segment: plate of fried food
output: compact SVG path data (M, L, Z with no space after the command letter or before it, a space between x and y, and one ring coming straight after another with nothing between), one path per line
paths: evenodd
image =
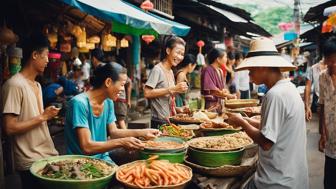
M200 119L193 117L188 114L177 114L177 115L170 117L170 121L173 123L178 124L201 124L203 121Z
M255 107L247 107L241 108L231 109L227 109L227 111L232 112L236 112L238 113L243 112L250 117L253 116L262 114L261 113L261 106L257 106Z
M238 108L250 107L254 107L258 105L260 101L257 99L229 99L231 100L226 100L225 103L225 107L233 109Z
M165 124L160 126L159 129L162 133L162 136L178 137L184 139L182 140L187 140L191 139L194 135L194 132L192 130L183 128L180 126L176 125L172 123L170 124Z
M253 140L244 132L238 132L236 133L219 136L212 136L195 138L188 141L189 147L203 151L230 151L235 150L246 147L252 144L253 144Z
M223 122L215 122L211 121L209 122L205 122L200 125L200 131L206 136L216 136L220 135L229 134L241 131L243 127L231 125L227 123Z
M146 151L165 152L179 152L185 150L188 146L186 142L183 139L175 137L162 136L155 139L154 140L144 141L145 146L144 149Z

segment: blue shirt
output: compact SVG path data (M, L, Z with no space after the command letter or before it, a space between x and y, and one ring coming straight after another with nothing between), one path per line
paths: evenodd
M114 105L112 99L106 99L104 102L104 108L102 112L98 117L94 115L88 98L87 93L81 93L71 99L68 103L66 115L65 128L65 135L67 147L67 154L77 154L82 155L84 154L81 149L79 143L78 137L76 132L76 128L89 128L91 135L91 140L103 142L107 141L107 133L108 125L116 121L114 110ZM93 157L105 160L113 163L110 157L108 152L92 155Z
M56 90L61 87L62 87L62 86L56 83L54 83L49 85L43 89L43 99L44 105L48 105L48 104L56 101L57 94L56 96L55 90Z

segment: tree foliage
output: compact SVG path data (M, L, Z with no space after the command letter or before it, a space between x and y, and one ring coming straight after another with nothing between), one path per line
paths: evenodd
M251 13L253 19L254 19L256 23L265 29L265 30L274 35L280 33L281 31L277 25L281 22L291 22L293 19L293 9L289 7L281 6L283 7L274 7L266 9L263 9L259 6L255 4L237 4L236 6L245 10Z

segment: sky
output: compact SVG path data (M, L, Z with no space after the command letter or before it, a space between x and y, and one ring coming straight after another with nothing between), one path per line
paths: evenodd
M294 4L294 0L216 0L222 2L229 5L233 5L239 3L241 4L246 3L250 4L253 3L260 5L265 8L277 6L288 6L292 8L293 8ZM302 13L305 14L308 10L309 8L317 5L329 1L327 0L301 0L301 5Z

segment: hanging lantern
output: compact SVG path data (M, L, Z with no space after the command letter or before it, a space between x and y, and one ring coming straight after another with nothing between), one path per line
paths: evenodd
M199 48L203 47L205 45L204 41L200 40L196 43Z
M199 48L199 52L201 55L202 52L202 48L205 44L203 40L199 40L199 42L198 40L196 44Z
M110 34L106 34L102 36L102 46L111 47L116 47L117 43L117 38L114 36Z
M93 43L86 43L86 48L90 49L88 50L93 50L95 48L95 44Z
M1 27L0 28L0 44L4 44L6 45L10 44L15 43L19 40L17 35L10 29L6 26L6 23L3 23L5 24Z
M86 46L84 47L79 48L79 52L82 53L88 53L89 51L89 50Z
M129 45L128 41L124 38L120 41L120 46L121 48L125 48L129 46Z
M68 42L64 42L60 44L60 51L66 53L72 52L71 51L71 43Z
M96 44L100 43L100 39L99 36L93 35L95 36L92 36L89 38L87 40L88 43L92 43Z
M78 38L82 33L83 31L80 26L76 25L72 25L70 29L71 29L70 33L76 37Z
M282 31L288 31L294 28L294 23L290 22L288 23L282 22L278 24L279 29Z
M109 46L103 46L103 51L107 52L112 51L112 48Z
M77 45L80 49L81 48L86 46L86 32L84 27L82 31L82 32L77 38Z
M154 5L150 0L146 0L140 5L141 9L142 9L146 11L148 11L154 9Z
M155 38L155 36L153 35L142 35L142 40L143 40L148 44L152 42Z
M328 33L333 31L334 28L335 30L336 24L336 13L332 13L334 14L330 14L327 20L323 22L322 27L322 33Z
M57 43L58 40L57 33L53 32L53 33L48 34L48 36L47 36L50 43Z
M322 29L321 33L327 33L332 32L333 29L331 24L326 21L324 21L322 25Z

